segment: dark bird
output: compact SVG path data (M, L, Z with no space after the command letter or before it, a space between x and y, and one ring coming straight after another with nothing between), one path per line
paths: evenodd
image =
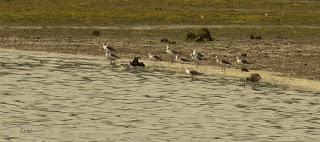
M255 36L251 34L250 35L250 39L262 39L261 36Z
M252 86L252 88L255 88L257 84L255 83L257 83L262 79L260 75L257 73L254 73L250 74L250 77L247 77L245 81L246 82L251 82Z
M132 66L145 67L145 64L143 62L139 62L139 58L141 57L136 57L132 60L134 61L130 61L129 64Z
M242 56L240 57L245 58L249 56L245 53L244 53L240 55Z
M246 68L242 67L241 70L243 72L248 72L250 71Z
M251 63L244 59L240 59L239 57L236 57L236 62L239 64L251 64Z

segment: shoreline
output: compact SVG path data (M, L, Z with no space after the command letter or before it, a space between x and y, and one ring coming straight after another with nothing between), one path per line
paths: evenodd
M248 77L252 73L259 73L262 78L261 82L269 83L275 85L285 86L292 89L296 89L306 91L311 91L320 92L320 80L312 80L297 78L292 78L280 76L283 73L266 71L256 70L250 70L250 72L241 72L240 70L233 68L226 68L226 72L222 72L218 67L205 65L201 65L198 67L196 67L192 64L184 64L184 67L191 69L194 69L207 75L217 75L229 77L240 78ZM66 57L62 55L68 55L67 59L68 58L73 57L84 57L88 59L104 59L103 57L84 54L77 54L57 53L41 51L28 51L12 49L8 49L0 48L0 51L3 51L19 53L24 52L36 54L41 56L49 54L58 57ZM158 67L165 69L163 70L174 71L177 73L184 73L184 68L182 71L180 63L171 64L171 63L166 61L158 62ZM154 63L148 59L142 58L141 61L148 65L152 65ZM117 63L126 63L132 59L123 58L119 60L118 59Z
M197 25L184 24L178 25L180 24L165 25L167 24L159 25L146 25L140 24L142 25L126 25L106 26L55 26L30 26L10 25L2 25L1 24L0 29L87 29L108 30L154 30L152 29L160 30L181 29L190 29L211 28L215 28L219 29L226 28L236 28L249 29L270 28L296 28L315 29L320 29L320 26L314 25L306 25L308 26L300 25L240 25L242 24L237 25L233 24L227 25L207 25L195 24Z

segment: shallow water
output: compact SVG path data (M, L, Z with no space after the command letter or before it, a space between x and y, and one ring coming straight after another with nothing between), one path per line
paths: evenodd
M128 71L119 66L111 67L102 57L92 58L77 56L50 54L46 55L29 52L0 51L0 94L1 98L0 103L0 141L120 141L174 141L192 142L221 141L301 141L305 142L318 141L320 137L320 93L299 91L277 86L262 84L253 90L249 87L244 88L238 79L213 76L207 76L199 77L194 81L184 74L172 73L149 68L143 70L139 69Z

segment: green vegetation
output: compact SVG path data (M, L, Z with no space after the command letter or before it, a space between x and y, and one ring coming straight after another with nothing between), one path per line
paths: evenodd
M67 0L63 1L55 0L0 0L0 24L5 25L113 25L117 24L124 25L141 25L146 24L150 25L167 24L214 24L223 25L227 24L248 25L299 25L320 26L320 2L313 0L298 0L294 1L280 0L239 0L235 1L227 0Z

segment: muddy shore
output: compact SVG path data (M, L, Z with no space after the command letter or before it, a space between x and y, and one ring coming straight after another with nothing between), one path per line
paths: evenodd
M30 51L39 51L74 54L80 54L98 56L105 56L101 46L105 41L118 50L121 57L128 58L139 56L146 59L148 47L152 53L160 56L167 61L171 60L165 52L166 43L159 42L163 37L177 42L169 47L173 49L179 51L185 56L189 56L191 52L195 49L206 54L207 60L201 63L203 65L215 66L215 56L218 55L233 63L232 68L239 69L243 66L235 64L235 57L245 53L248 55L247 60L254 63L244 66L250 70L257 70L273 72L280 72L281 76L313 80L320 80L320 50L319 43L320 39L316 35L320 32L320 28L296 27L261 27L249 26L245 27L229 26L218 26L209 28L215 40L211 42L198 43L185 41L187 32L192 31L196 31L204 26L190 26L182 28L173 28L176 26L149 26L145 27L141 26L136 27L132 26L127 28L123 27L118 28L110 27L92 27L94 28L84 27L71 28L65 27L44 27L40 28L30 27L10 27L3 28L0 34L0 48ZM260 35L262 40L254 40L250 39L250 34ZM93 36L92 33L95 29L100 32L100 36Z

